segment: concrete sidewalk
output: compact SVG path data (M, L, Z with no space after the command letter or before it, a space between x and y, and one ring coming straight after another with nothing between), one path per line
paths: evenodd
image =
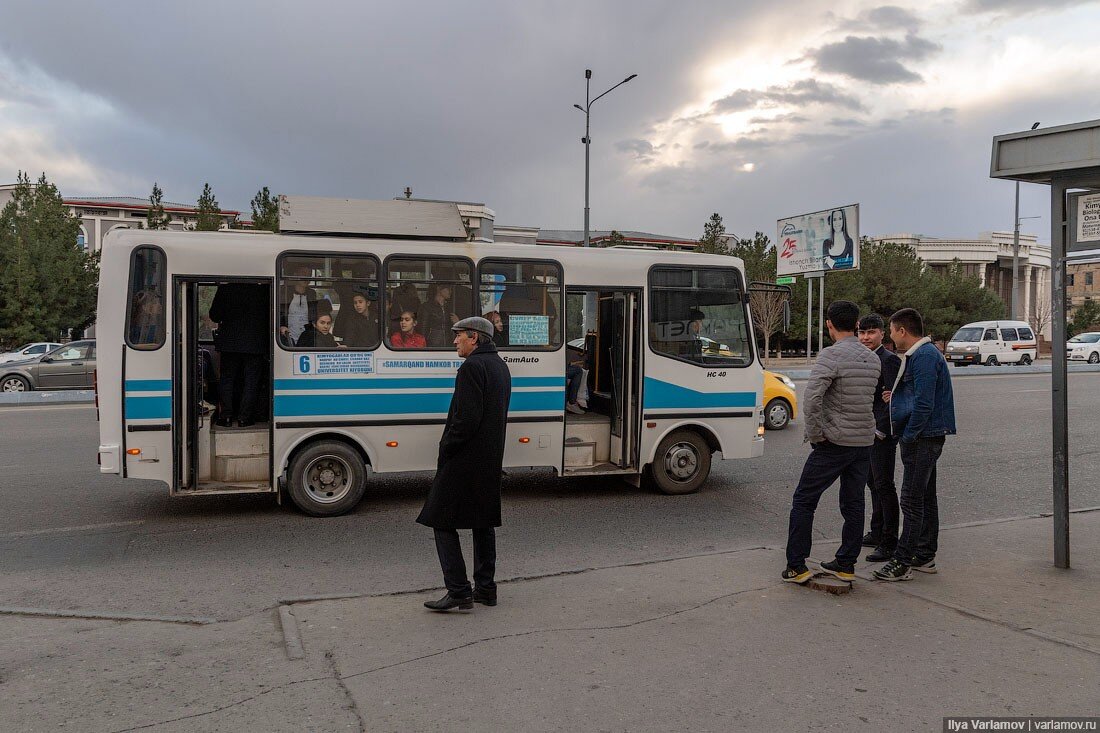
M938 573L895 584L858 580L852 593L839 597L779 582L784 562L780 545L502 582L499 607L432 615L420 605L440 592L299 602L233 622L201 625L0 617L0 730L381 730L832 731L940 731L944 715L1100 715L1100 511L1072 514L1073 571L1051 567L1051 519L1031 518L943 529ZM837 543L821 541L814 548L817 559L830 559ZM507 576L507 547L502 547L500 574ZM827 498L821 511L837 511Z

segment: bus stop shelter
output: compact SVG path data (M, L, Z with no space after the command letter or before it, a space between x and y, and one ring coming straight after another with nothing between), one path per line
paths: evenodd
M1100 249L1100 119L1086 122L996 136L993 140L990 175L994 178L1049 185L1051 199L1052 399L1054 563L1059 568L1070 568L1069 512L1068 385L1066 340L1067 306L1065 295L1067 259L1074 254Z

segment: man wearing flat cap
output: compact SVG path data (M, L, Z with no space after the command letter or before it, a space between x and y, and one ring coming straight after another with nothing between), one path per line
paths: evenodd
M447 592L441 599L424 603L432 611L467 610L476 602L489 606L496 606L495 563L495 528L501 525L501 480L511 382L508 369L492 341L494 325L480 316L461 319L452 326L456 351L465 360L456 375L455 388L440 443L436 476L424 506L416 521L434 529L436 546ZM473 538L474 585L471 589L457 529L471 529Z

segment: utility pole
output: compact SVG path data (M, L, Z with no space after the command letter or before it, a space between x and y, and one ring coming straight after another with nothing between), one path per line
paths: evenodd
M1019 300L1019 243L1020 223L1019 200L1020 182L1015 181L1015 211L1014 224L1011 297L1010 316L1011 320L1019 320L1018 306ZM1034 130L1041 124L1035 121L1030 130ZM1026 217L1030 219L1039 217Z

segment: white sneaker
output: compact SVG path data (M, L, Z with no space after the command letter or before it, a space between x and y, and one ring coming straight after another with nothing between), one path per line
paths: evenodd
M574 414L579 414L577 415L585 414L585 411L579 406L575 403L567 403L566 410Z

